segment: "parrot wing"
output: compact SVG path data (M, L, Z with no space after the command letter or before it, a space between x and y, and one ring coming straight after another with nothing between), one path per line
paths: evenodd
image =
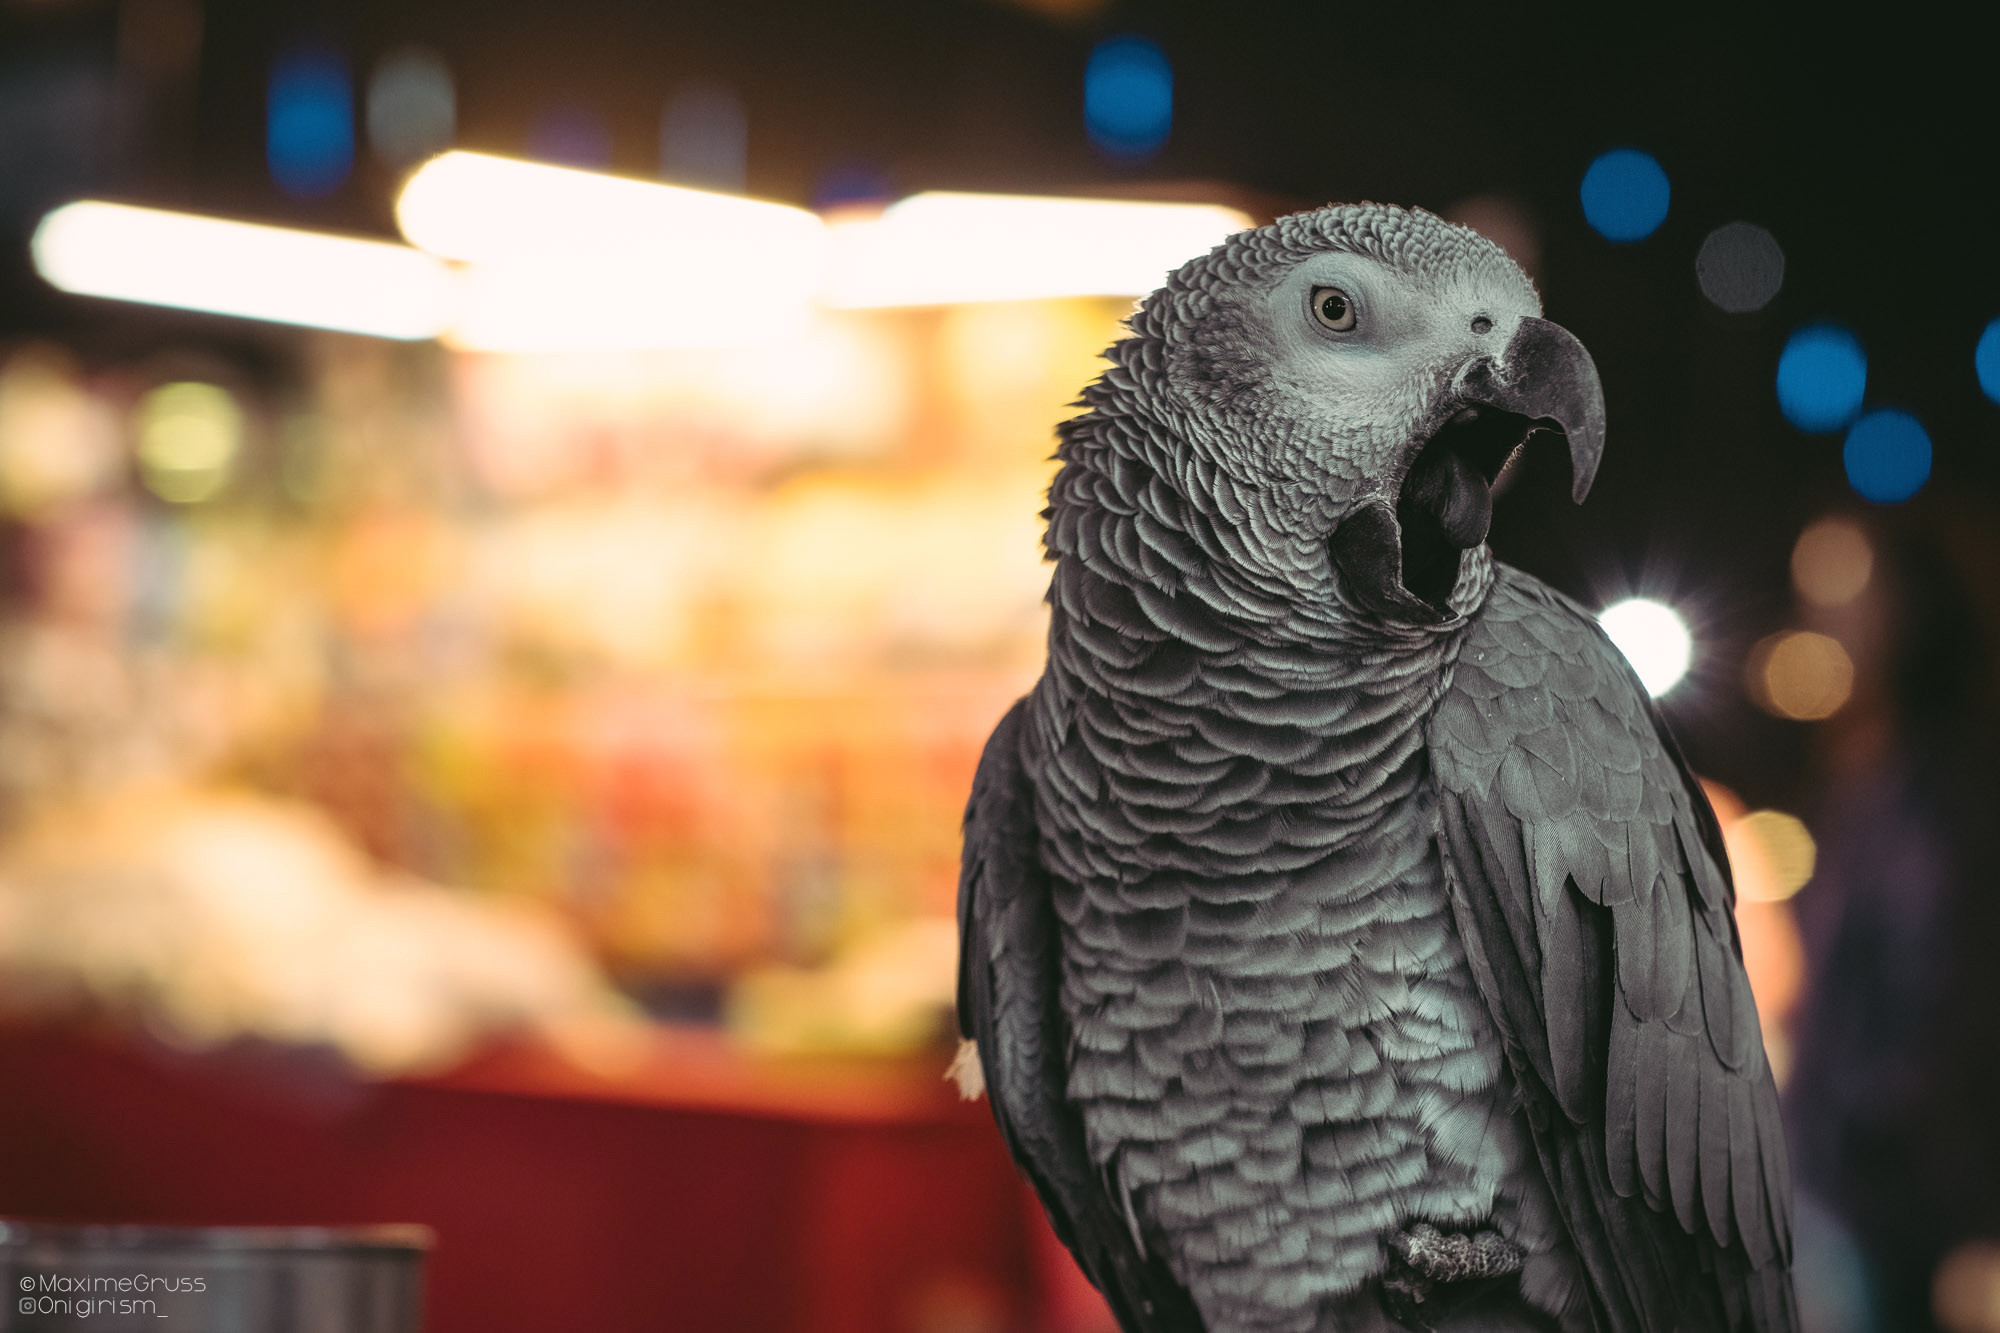
M1014 1159L1036 1188L1057 1234L1108 1301L1126 1333L1201 1333L1203 1325L1190 1299L1157 1257L1142 1253L1137 1233L1088 1157L1081 1118L1066 1098L1068 1036L1058 1002L1060 943L1049 883L1039 862L1032 792L1022 764L1025 706L1022 700L1002 720L985 747L966 812L958 909L961 945L957 1012L961 1034L977 1044L991 1110Z
M1585 1271L1603 1333L1665 1333L1690 1327L1789 1333L1798 1325L1791 1279L1790 1180L1776 1097L1735 929L1733 884L1715 816L1630 666L1583 608L1505 566L1489 600L1468 630L1454 678L1428 725L1456 922L1522 1092L1542 1165Z

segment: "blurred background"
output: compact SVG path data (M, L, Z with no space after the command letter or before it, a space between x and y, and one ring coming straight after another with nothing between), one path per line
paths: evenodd
M947 1096L958 815L986 732L1038 673L1045 627L1038 515L1056 425L1134 305L1173 266L1241 227L1330 200L1418 204L1483 230L1517 257L1603 370L1612 432L1589 505L1572 509L1560 449L1532 453L1494 520L1497 553L1595 607L1658 696L1727 826L1744 947L1793 1125L1801 1292L1811 1330L2000 1329L2000 804L2000 284L1987 37L1927 12L1534 10L1152 0L764 0L739 4L0 0L0 1214L64 1220L432 1225L431 1329L1088 1330L1107 1326L1006 1163L983 1109Z

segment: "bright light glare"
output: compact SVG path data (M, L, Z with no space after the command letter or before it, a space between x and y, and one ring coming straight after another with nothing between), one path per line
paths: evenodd
M1684 619L1670 607L1651 599L1633 598L1615 604L1599 614L1600 625L1634 668L1649 693L1657 698L1673 688L1686 674L1692 661L1692 639Z
M52 286L73 293L399 339L433 338L450 324L454 282L448 268L434 258L398 245L95 201L80 201L53 210L39 224L31 244L37 270Z
M410 243L443 258L478 262L567 260L579 256L648 255L695 270L746 277L758 272L781 271L792 283L808 285L820 261L825 225L812 213L788 205L552 165L453 150L427 162L406 183L395 206L399 226Z
M557 166L454 151L433 159L412 175L397 203L398 221L410 242L441 257L465 261L463 316L450 335L454 346L517 352L738 346L792 336L806 324L825 251L825 226L816 215L791 206Z
M1082 296L1146 296L1161 286L1170 271L1254 223L1235 209L1213 205L929 192L901 200L876 218L834 223L832 260L824 300L836 307L924 305Z
M470 265L463 272L463 313L447 338L452 345L467 350L526 352L739 347L779 341L798 334L810 321L809 287L784 268L747 272L690 269L675 260L613 254Z

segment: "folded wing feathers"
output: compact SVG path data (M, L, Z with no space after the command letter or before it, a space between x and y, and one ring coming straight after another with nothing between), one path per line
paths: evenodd
M1788 1328L1789 1282L1777 1261L1790 1258L1789 1173L1754 1007L1741 966L1731 890L1711 817L1626 664L1579 607L1507 570L1467 640L1454 681L1431 723L1433 770L1443 795L1447 847L1473 871L1460 903L1480 941L1481 983L1500 997L1502 1029L1574 1122L1604 1111L1604 1181L1610 1190L1674 1217L1686 1232L1748 1259L1741 1299L1757 1328ZM1582 914L1608 912L1613 996L1608 1029L1591 1050L1582 1016L1593 1005L1576 952L1588 946Z

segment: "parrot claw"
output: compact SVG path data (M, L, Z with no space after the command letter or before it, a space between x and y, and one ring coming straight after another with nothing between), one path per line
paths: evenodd
M1381 1282L1388 1311L1403 1323L1418 1327L1427 1326L1417 1318L1420 1309L1442 1284L1500 1277L1520 1271L1524 1259L1521 1250L1490 1229L1468 1233L1447 1233L1428 1223L1416 1223L1388 1237L1387 1242L1395 1261Z
M1522 1252L1492 1229L1469 1233L1445 1233L1428 1223L1417 1223L1389 1238L1390 1250L1415 1273L1433 1283L1503 1276L1518 1271L1522 1265Z

